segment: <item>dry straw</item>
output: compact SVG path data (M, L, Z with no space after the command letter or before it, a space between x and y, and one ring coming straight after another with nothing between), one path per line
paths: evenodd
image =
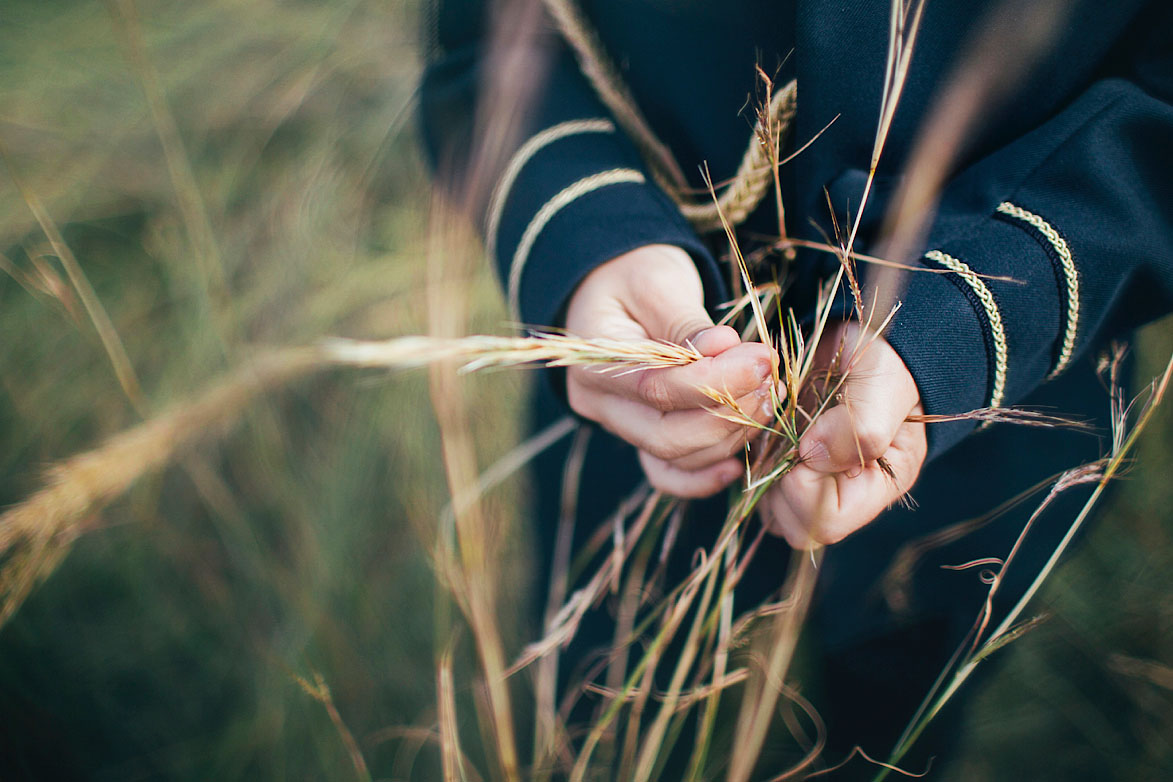
M376 342L340 339L262 354L205 391L85 452L48 468L44 488L0 516L0 624L10 618L37 583L48 577L96 514L144 476L229 429L252 400L313 373L341 369L429 369L453 506L432 554L438 577L467 621L479 660L476 702L494 777L514 781L527 775L518 754L512 677L529 670L536 676L534 750L529 775L542 780L557 772L576 780L613 776L645 782L657 778L695 710L686 777L706 779L725 760L711 758L722 697L735 688L742 694L725 778L741 782L753 776L777 712L796 739L803 731L800 714L816 729L803 758L776 778L815 776L825 738L817 713L789 682L789 673L818 575L819 550L796 553L788 579L771 602L736 616L733 607L738 584L758 549L764 529L751 523L758 501L798 462L798 444L807 428L838 400L854 364L823 373L815 362L840 287L850 290L863 331L852 353L858 357L874 343L898 308L893 288L867 303L855 272L857 260L908 268L854 252L862 215L908 75L925 2L893 0L881 106L865 189L848 234L839 244L803 242L785 237L778 150L794 88L775 94L769 79L755 134L774 189L783 252L800 246L837 254L841 267L821 290L814 323L806 330L779 304L782 288L778 283L755 284L723 202L711 181L712 215L727 235L739 295L725 320L779 351L772 387L773 421L759 425L727 393L704 388L715 415L746 425L753 447L747 452L745 479L710 547L695 552L691 571L677 583L666 583L666 568L682 518L682 504L641 486L573 553L578 473L589 434L580 429L569 461L544 633L509 661L496 615L500 575L496 554L508 523L478 501L486 488L574 427L565 420L486 475L478 470L468 422L471 405L455 376L460 372L528 366L587 366L614 373L660 371L701 359L695 347L661 342L587 339L564 333L524 337L464 336L465 290L451 281L468 279L452 265L471 262L466 228L438 203L429 262L430 334ZM1117 475L1168 388L1173 360L1137 410L1115 397L1113 450L1105 461L1066 473L1053 484L1038 513L1060 492L1079 484L1095 484L1094 493L1025 595L991 631L992 601L1019 546L1003 557L971 636L945 671L877 777L883 778L984 658L1034 625L1019 620L1112 478ZM453 655L460 635L448 626L436 662L437 728L421 735L438 742L445 780L480 779L463 747ZM588 613L613 596L620 608L613 646L595 675L575 682L558 703L559 653L575 636ZM638 113L622 105L630 96L610 84L619 114L666 180L680 186L684 177ZM588 73L613 82L607 61L589 62L596 42L567 2L547 2L565 25L581 30L575 42ZM139 395L128 358L100 309L86 305L131 399ZM911 544L890 575L890 600L923 550L974 529L984 518ZM988 409L964 414L978 420L1058 427L1072 422L1032 410ZM361 777L367 774L361 751L338 716L323 680L301 685L328 709ZM508 145L512 112L486 119L491 148L477 165L487 171ZM160 135L168 145L170 120L148 70L140 72ZM592 722L577 731L567 716L585 692L601 699ZM130 3L113 5L133 55L140 45ZM193 241L202 235L199 203L182 202ZM924 207L941 179L929 176L931 194L914 193L898 203ZM172 164L172 177L182 201L187 174ZM954 148L925 155L942 171ZM214 244L206 239L201 258L214 260ZM748 168L759 183L761 159ZM37 213L51 240L56 229ZM942 416L919 416L912 420L938 422Z

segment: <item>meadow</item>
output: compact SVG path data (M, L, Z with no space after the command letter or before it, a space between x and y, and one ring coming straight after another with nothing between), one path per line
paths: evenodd
M414 110L421 58L417 2L181 0L7 0L0 18L0 504L11 506L37 491L45 466L90 448L187 398L270 347L307 345L325 336L379 339L427 332L430 185L415 130ZM465 747L482 768L474 682L478 675L472 639L434 570L435 547L450 495L428 373L338 369L300 378L253 401L232 428L214 430L167 468L152 472L106 508L85 518L63 559L0 630L0 779L257 779L439 779L437 661L450 649ZM1173 437L1171 413L1161 411L1087 541L1049 581L1036 606L1051 618L1009 646L967 717L963 759L951 779L1157 779L1173 772ZM530 580L533 536L524 530L527 486L517 477L488 492L483 503L499 526L496 617L509 658L537 635L530 618L542 589ZM501 371L465 376L469 431L481 469L493 464L522 439L529 373ZM507 316L487 263L473 257L453 269L469 292L462 311L470 333L505 333ZM1163 321L1137 336L1135 376L1145 382L1160 372L1173 348L1173 326Z

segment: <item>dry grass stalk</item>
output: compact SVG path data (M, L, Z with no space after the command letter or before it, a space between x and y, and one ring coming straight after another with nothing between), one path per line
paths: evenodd
M963 643L930 691L889 757L889 763L896 764L907 752L929 723L965 682L985 657L1020 636L1037 622L1019 623L1020 617L1047 579L1100 500L1108 484L1126 468L1129 455L1166 394L1173 374L1173 355L1162 374L1152 381L1146 393L1139 395L1129 404L1123 404L1118 387L1112 389L1113 429L1113 450L1107 460L1063 473L1032 519L1047 506L1057 493L1073 486L1093 483L1095 488L1031 583L981 645L970 646L971 638L978 640L989 619L989 600L983 607L976 621L974 634ZM1009 556L991 586L991 592L996 590L1013 556ZM875 777L878 782L885 778L888 770L884 769ZM1121 356L1118 350L1113 365L1118 371ZM1011 554L1017 551L1022 537L1014 545Z
M649 584L647 580L647 569L651 558L653 540L648 536L635 552L623 590L618 608L609 661L607 665L605 690L619 692L627 673L631 646L635 638L634 628L639 611L650 594ZM642 688L637 693L628 693L640 701L630 713L620 766L621 774L628 775L634 756L636 729L640 722L648 689ZM613 750L614 731L609 731L604 737L600 751L601 755ZM678 522L681 515L680 508L675 508L670 518L670 526ZM645 677L645 684L650 686L651 682Z
M672 696L665 691L647 691L642 688L626 692L619 688L612 688L590 682L584 684L584 690L602 696L609 700L619 700L631 702L646 695L656 701L662 703L674 699L677 712L686 710L710 697L715 693L746 681L750 675L749 668L737 668L720 677L716 677L712 682L688 689L684 689Z
M459 579L450 583L470 625L484 676L493 744L503 777L510 782L520 779L520 767L516 745L512 700L506 679L506 659L497 618L497 572L495 566L501 534L500 521L489 517L480 503L472 502L454 506L456 540L454 552L441 538L438 555L459 564ZM467 226L439 198L434 204L427 281L429 333L442 340L450 340L463 334L467 309L467 275L454 265L472 254L466 251L474 245ZM443 462L451 497L467 496L476 490L479 474L470 423L470 404L450 356L442 355L429 368L430 394L439 429Z
M586 585L575 591L548 622L546 634L543 638L528 645L507 671L507 675L511 675L527 667L570 641L577 631L579 624L588 611L602 596L613 579L614 572L620 568L626 558L654 519L654 511L661 498L658 493L650 493L645 485L640 487L623 502L612 518L622 520L638 510L639 514L627 534L627 541L623 549L608 557Z
M843 258L845 262L853 256L854 245L879 164L911 64L911 59L925 4L924 0L892 0L889 18L889 37L879 119L873 145L868 175L853 224L844 247Z
M715 643L709 657L712 661L712 670L709 684L700 686L701 674L699 670L694 690L698 692L708 691L703 704L703 711L697 731L697 737L686 774L688 780L699 780L703 775L714 730L721 695L726 686L740 680L749 674L745 668L726 675L733 638L734 589L740 577L741 572L738 566L738 547L730 546L725 555L723 583L719 597Z
M1006 423L1045 428L1063 428L1093 432L1093 427L1086 422L1066 417L1026 408L1017 408L998 407L994 408L981 408L957 414L911 415L905 420L925 423L938 423L965 420L996 423Z
M528 438L499 459L478 475L476 484L464 494L454 498L441 512L441 527L443 534L451 536L454 530L455 518L454 508L478 501L489 491L505 481L528 464L538 456L572 432L587 431L571 416L567 415L559 419L540 432Z
M298 675L293 674L294 679L303 690L312 698L322 704L345 747L360 782L369 782L371 778L369 769L353 735L341 717L334 702L330 689L320 672L313 671L313 683Z
M891 269L921 274L927 274L946 275L955 274L952 270L914 265L876 256L853 251L851 256L854 261ZM839 256L844 252L844 247L822 242L793 238L787 239L787 245ZM1009 276L974 272L975 277L987 281L996 281L1022 285L1027 284L1023 281ZM781 243L776 243L767 249L782 249Z
M0 142L0 157L20 195L48 240L77 294L101 341L121 387L136 409L141 412L145 407L145 401L140 384L129 357L113 323L81 267L52 218L35 192L31 190L18 174L5 146Z
M1108 663L1113 670L1123 675L1139 679L1168 691L1173 691L1173 667L1156 661L1139 659L1118 653L1110 656Z
M261 393L283 385L314 370L320 363L320 355L315 349L291 349L266 355L227 378L192 402L183 403L153 419L114 436L98 448L59 462L47 471L46 485L25 501L0 514L0 555L5 555L0 625L10 619L34 585L49 575L70 542L91 515L124 493L143 475L164 466L195 442L213 436L235 422L242 410ZM27 576L13 581L8 574L23 571Z
M785 214L780 177L781 162L779 156L784 127L778 122L772 109L774 101L774 82L760 66L756 66L757 75L764 88L764 98L759 105L757 112L757 122L755 127L758 143L766 152L766 159L773 181L773 191L775 200L776 222L779 229L779 243L784 244L787 238ZM788 261L793 260L795 254L793 249L787 248L784 252L784 258ZM714 196L714 201L720 213L720 203ZM708 183L712 193L712 184Z
M980 516L955 523L918 538L908 541L897 551L881 579L881 586L885 601L893 612L900 613L908 610L908 590L914 570L926 553L956 541L989 524L1045 489L1052 487L1060 480L1064 473L1059 473L1051 476L1021 492ZM1102 470L1104 459L1094 463ZM1092 465L1084 465L1084 470Z
M757 687L748 687L739 712L730 768L727 777L730 782L745 782L752 774L773 719L773 713L795 651L800 632L812 599L817 572L816 558L821 554L812 551L810 560L803 551L796 551L791 561L791 575L786 591L794 601L790 609L778 614L760 652L767 663L756 675Z
M579 481L592 431L589 427L577 426L564 469L559 519L551 565L550 580L544 617L544 632L549 633L553 628L558 610L565 599L569 583L569 569L579 493ZM535 681L534 769L535 781L540 782L548 778L558 742L559 723L556 717L558 662L558 650L556 648L540 660Z
M437 698L439 705L439 725L442 765L445 782L463 782L467 779L463 753L461 749L457 722L453 676L452 650L450 645L440 657L437 667Z
M462 337L435 337L411 336L376 342L333 338L321 342L324 355L337 364L355 367L400 369L424 367L443 362L458 363L464 373L493 368L511 368L529 365L550 367L597 366L602 371L627 371L687 365L703 357L694 347L651 340L587 339L565 334L540 333L529 337L472 336Z
M665 611L663 625L644 656L636 665L627 682L625 690L630 690L647 672L657 666L669 641L674 637L677 629L686 618L702 585L711 584L712 569L707 569L703 580L694 577L683 584L678 597L670 602ZM623 701L617 699L605 711L601 718L593 725L570 775L571 782L582 782L589 769L592 754L610 725L618 716ZM653 752L658 752L660 745L658 741L654 744L645 741L638 761L637 774L643 771L649 745L653 748ZM706 602L711 593L711 588L706 586L702 603ZM653 728L656 732L663 731L658 719ZM650 762L655 762L654 755Z
M392 779L410 779L412 775L411 771L416 757L421 749L428 744L435 744L443 754L442 738L438 725L434 728L403 726L391 726L373 732L367 738L367 743L373 745L395 739L405 739L405 746L397 750L391 776ZM482 778L473 767L467 755L459 751L458 756L459 766L468 782L481 782ZM440 679L438 665L437 685L439 693ZM451 678L445 684L451 688Z
M772 778L769 782L783 782L790 779L809 778L808 769L818 761L826 744L826 726L814 706L795 689L782 683L780 687L780 693L786 700L786 708L781 710L788 731L806 750L806 755L788 770ZM811 722L815 730L815 737L813 741L808 738L793 709L797 705L801 711Z
M196 257L196 265L204 277L198 288L199 294L221 301L227 301L228 282L212 225L176 121L170 109L157 72L147 52L134 0L106 0L106 5L134 73L141 85L162 150L183 223Z
M881 761L873 758L860 747L856 745L842 761L819 771L806 775L806 779L816 778L824 775L833 773L844 767L858 755L870 764L899 774L905 777L916 779L926 777L932 769L932 758L928 762L924 771L919 773L909 771L892 764ZM780 777L770 782L779 782L784 777Z
M261 355L204 392L139 425L111 438L105 445L62 461L48 470L45 488L0 515L0 555L10 552L0 575L4 603L0 610L0 624L9 619L33 587L51 572L65 549L50 557L50 547L68 547L84 520L129 489L143 475L166 466L197 440L212 439L227 429L259 394L277 389L302 376L336 366L410 368L458 359L480 366L510 366L538 362L552 365L587 364L624 371L661 366L675 366L695 360L695 351L686 347L672 350L660 343L618 344L614 341L581 340L561 334L524 338L475 337L441 339L410 337L384 342L325 341L318 346L274 350ZM468 505L484 488L476 469L469 469L473 476L462 492L457 491L458 505Z
M714 568L704 583L704 590L673 674L666 696L656 717L646 734L633 779L637 782L646 782L651 776L654 767L660 755L660 751L669 722L674 715L683 685L699 649L699 643L703 620L709 606L717 580L718 570Z

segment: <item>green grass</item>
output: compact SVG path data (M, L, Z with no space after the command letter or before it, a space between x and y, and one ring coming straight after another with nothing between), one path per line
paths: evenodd
M434 723L434 580L418 532L432 529L447 498L425 376L349 373L305 381L254 406L225 442L200 448L194 458L215 480L198 490L183 466L146 480L99 517L65 562L0 635L0 701L4 778L44 778L52 769L99 778L346 778L351 764L324 709L302 692L290 675L321 671L377 773L389 774L402 742L368 740L384 727ZM8 3L0 36L0 136L18 174L46 205L114 321L154 412L191 394L260 346L300 344L326 334L375 337L421 332L428 185L414 137L410 105L419 67L414 4L356 3L310 4L222 0L210 3L142 2L138 5L148 53L166 91L232 293L228 300L208 301L193 245L142 90L104 4ZM25 289L6 273L0 276L0 439L0 500L11 504L33 491L45 464L94 445L140 419L121 392L92 325L73 299ZM515 442L524 378L515 372L470 380L481 403L474 424L486 463ZM61 285L65 275L6 173L0 177L0 251L30 276L39 265ZM473 315L479 329L499 329L504 311L484 269ZM421 769L435 769L435 753L424 751ZM515 486L494 498L515 505Z
M96 779L349 778L356 774L328 714L292 678L321 672L376 778L408 778L411 743L387 737L389 727L435 725L435 632L452 610L437 599L427 548L446 500L444 474L425 375L326 373L264 399L224 441L199 447L189 462L148 479L94 519L61 567L0 632L0 778L32 779L67 773ZM174 117L196 190L176 189L143 89L106 4L11 0L0 25L0 137L17 173L45 204L105 306L141 380L150 412L184 398L262 346L301 344L327 334L374 338L423 332L428 187L409 112L420 64L415 3L139 0L145 48ZM1173 659L1170 418L1167 410L1145 439L1136 468L1077 557L1055 577L1042 601L1056 618L1009 648L969 717L960 779L1154 779L1173 768L1173 691L1122 670L1116 655L1168 665ZM85 449L138 422L88 317L67 291L63 270L6 173L0 173L0 249L16 268L51 284L29 290L0 273L0 502L14 504L39 486L42 466ZM474 433L485 466L519 439L525 373L499 372L470 379ZM526 642L528 535L512 533L504 543L502 617L509 654ZM198 226L182 206L198 195L231 296L209 296ZM472 320L477 330L499 332L506 315L485 266L475 277ZM471 646L466 632L455 664L465 741L475 753ZM1140 376L1152 376L1171 347L1166 325L1143 340ZM489 498L496 512L523 519L524 487L510 483ZM438 778L439 753L423 748L412 779Z

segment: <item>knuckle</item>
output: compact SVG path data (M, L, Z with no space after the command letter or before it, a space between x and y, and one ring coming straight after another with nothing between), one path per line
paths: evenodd
M645 477L654 490L667 494L678 495L678 487L671 477L668 470L651 459L645 457L651 456L658 458L646 451L642 454L641 463Z
M766 532L774 537L786 539L788 543L793 544L788 528L776 517L771 514L764 519Z
M672 409L672 395L668 379L664 377L664 373L651 369L642 372L637 384L637 392L642 400L659 411L668 411Z
M573 376L568 376L566 389L567 393L567 401L572 410L578 415L591 420L598 420L592 401L594 395L583 387Z
M664 480L662 475L654 472L650 472L645 469L645 475L650 486L657 491L666 494L675 494L673 487L670 482Z
M699 317L691 317L673 323L666 338L673 343L682 345L687 341L695 334L705 328L712 325L711 322Z
M846 537L846 533L844 530L817 525L808 532L811 541L823 546L829 546L838 543Z
M861 453L865 462L870 462L882 456L890 444L890 438L882 429L874 425L867 424L856 427L855 436Z
M688 456L691 452L680 444L659 439L643 444L643 449L653 456L665 462L674 462Z

